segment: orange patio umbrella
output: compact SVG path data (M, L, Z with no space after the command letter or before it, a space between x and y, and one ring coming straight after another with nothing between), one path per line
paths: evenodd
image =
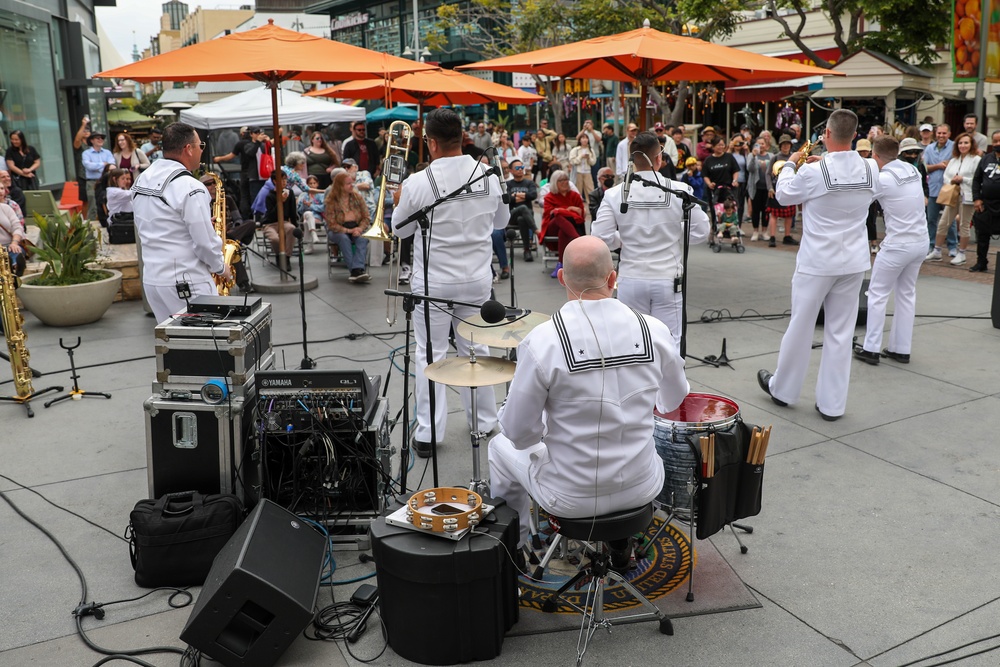
M562 77L638 82L640 86L640 99L645 100L645 87L657 80L721 81L774 79L821 75L837 75L842 73L758 54L689 37L678 36L650 28L647 20L640 29L462 66L458 69L482 69ZM640 124L645 126L645 113L640 116Z
M251 30L192 45L96 74L95 78L127 79L139 82L172 81L228 81L255 80L264 83L272 92L273 134L278 138L277 84L287 80L316 80L382 79L403 73L430 69L434 66L282 28L269 19L267 25ZM287 268L283 234L279 234L279 264L283 270ZM275 141L276 163L282 165L281 142ZM283 222L282 208L278 207L279 229Z
M423 105L436 106L469 105L502 102L514 104L529 104L544 100L542 96L505 85L484 80L452 70L436 68L431 70L405 74L379 82L369 81L353 81L305 94L309 96L334 97L349 97L365 99L377 99L382 98L395 103L416 103L418 107L418 118L422 117ZM423 159L423 142L418 142L421 162Z

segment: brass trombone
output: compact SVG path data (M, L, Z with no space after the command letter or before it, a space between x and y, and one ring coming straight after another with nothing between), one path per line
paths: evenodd
M386 196L400 187L407 173L407 159L413 130L405 121L395 121L389 126L386 136L386 152L382 165L378 199L373 223L362 236L372 242L389 242L393 244L393 252L397 258L390 265L388 289L398 290L401 265L401 256L396 239L386 227L384 220L384 209ZM395 297L387 297L386 320L390 327L396 324L398 301Z

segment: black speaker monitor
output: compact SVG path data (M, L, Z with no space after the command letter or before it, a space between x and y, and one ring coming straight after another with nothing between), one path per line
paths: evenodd
M227 667L271 667L312 619L322 571L326 539L298 517L270 501L262 500L217 556L180 639Z

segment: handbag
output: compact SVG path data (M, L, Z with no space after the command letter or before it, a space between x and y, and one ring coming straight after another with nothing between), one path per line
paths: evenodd
M150 588L164 586L181 587L204 584L215 557L230 539L244 518L244 507L236 496L228 494L203 495L194 491L168 494L156 500L140 500L130 514L130 522L126 532L137 586Z
M936 202L941 205L946 206L956 207L961 200L961 191L960 184L947 183L943 185L936 199Z

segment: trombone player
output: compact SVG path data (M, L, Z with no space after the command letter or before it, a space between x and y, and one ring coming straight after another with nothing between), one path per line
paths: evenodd
M503 203L500 180L492 175L471 185L471 191L440 205L430 213L427 249L419 236L413 240L414 269L411 280L413 293L480 304L489 298L492 284L491 265L493 229L506 229L510 216L509 206ZM462 152L463 126L460 118L452 109L440 108L428 113L424 128L432 161L427 169L411 175L397 192L399 197L393 213L394 227L406 220L410 215L481 174L487 167ZM425 304L418 304L413 317L416 343L416 405L417 419L414 448L418 456L426 458L432 455L431 418L435 425L435 441L440 442L444 435L447 421L446 387L435 383L434 416L430 411L430 392L424 369L430 362L444 359L448 349L448 334L453 321L478 314L478 309L460 306L452 308L430 307L430 339L427 334ZM489 433L497 423L496 398L492 387L478 388L478 424L481 431ZM393 230L400 239L414 235L419 223L411 223ZM459 355L468 356L471 342L456 334L456 344ZM466 389L461 392L468 422L471 428L471 391ZM489 355L489 347L476 344L476 355Z
M792 281L790 321L781 342L775 374L763 369L758 372L758 383L778 406L787 406L798 401L808 368L814 331L820 307L824 308L823 348L815 394L815 407L825 421L833 421L845 414L852 354L852 338L858 314L859 297L864 273L871 268L866 225L869 204L881 193L878 164L851 150L859 119L851 110L839 109L831 114L822 137L828 152L821 158L795 151L781 168L775 188L777 200L784 206L802 205L802 234ZM796 171L796 163L807 158L809 162Z

